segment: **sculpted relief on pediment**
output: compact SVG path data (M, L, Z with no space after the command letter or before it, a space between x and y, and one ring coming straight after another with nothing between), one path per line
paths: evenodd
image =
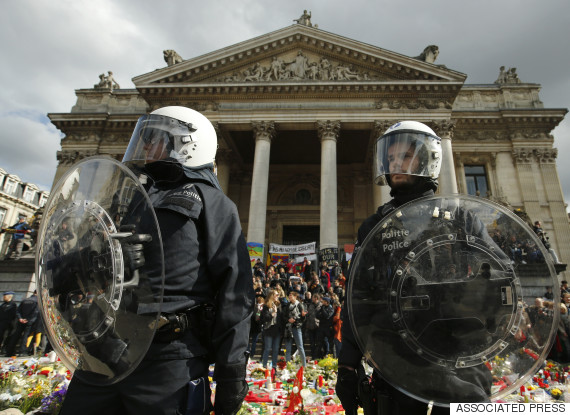
M292 53L273 57L225 75L216 78L216 82L230 83L235 82L260 82L283 81L361 81L386 79L376 74L372 74L368 71L348 63L338 61L322 56L308 56L302 51L298 51L296 54Z

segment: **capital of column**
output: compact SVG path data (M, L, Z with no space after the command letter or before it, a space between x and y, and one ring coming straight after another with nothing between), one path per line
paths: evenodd
M554 148L550 149L536 149L535 155L536 154L537 161L541 164L552 164L556 162L556 159L558 154L558 150L557 148Z
M82 151L67 150L57 151L57 160L59 161L59 165L68 166L73 164L85 158L97 155L97 150L80 150Z
M373 129L375 137L379 137L383 135L390 126L394 124L394 122L389 120L382 120L380 121L375 121L374 124Z
M531 163L533 159L533 155L534 149L532 148L515 148L512 152L513 159L518 163Z
M450 120L438 120L431 123L434 127L435 132L437 133L440 138L453 139L454 130L456 125L456 121Z
M340 133L341 123L340 121L334 121L329 120L325 121L317 121L317 129L319 137L321 141L328 140L332 140L336 142Z
M252 126L256 141L259 140L264 140L270 142L275 137L276 131L275 123L272 121L261 121L259 122L252 122Z

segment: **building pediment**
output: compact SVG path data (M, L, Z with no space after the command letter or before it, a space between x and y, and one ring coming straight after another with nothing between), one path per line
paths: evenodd
M325 83L437 83L463 84L467 75L448 69L444 66L426 62L416 58L406 56L311 27L296 24L289 27L194 58L183 61L132 79L138 90L142 88L190 85L257 84Z

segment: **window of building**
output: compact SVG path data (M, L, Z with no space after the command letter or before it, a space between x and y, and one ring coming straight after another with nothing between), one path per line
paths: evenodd
M12 195L15 193L17 184L16 183L15 181L11 179L7 179L4 186L4 192L8 194Z
M487 196L488 192L488 185L486 173L485 166L479 165L465 166L465 167L465 175L467 187L467 193L471 195Z
M26 202L31 203L32 203L34 198L35 192L34 190L28 187L26 187L23 197Z
M311 192L306 189L301 189L299 190L298 190L295 196L295 200L297 204L310 204L311 200Z
M39 202L39 206L42 207L44 207L47 201L48 197L46 194L41 194Z
M4 221L7 213L7 209L3 208L0 207L0 226L4 226Z

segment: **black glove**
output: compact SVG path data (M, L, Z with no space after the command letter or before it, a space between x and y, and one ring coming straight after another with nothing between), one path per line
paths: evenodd
M358 397L358 376L356 370L351 369L344 367L339 367L338 372L338 376L336 386L336 393L341 402L346 414L347 415L356 415L359 404Z
M137 287L139 283L138 269L145 265L144 253L143 252L144 248L143 244L152 240L151 235L145 234L129 234L130 229L126 232L110 235L119 241L121 245L124 259L126 280L123 287Z
M246 396L249 390L247 382L244 380L239 381L225 381L217 382L215 396L215 400L214 411L216 415L235 415L240 410L242 403Z

